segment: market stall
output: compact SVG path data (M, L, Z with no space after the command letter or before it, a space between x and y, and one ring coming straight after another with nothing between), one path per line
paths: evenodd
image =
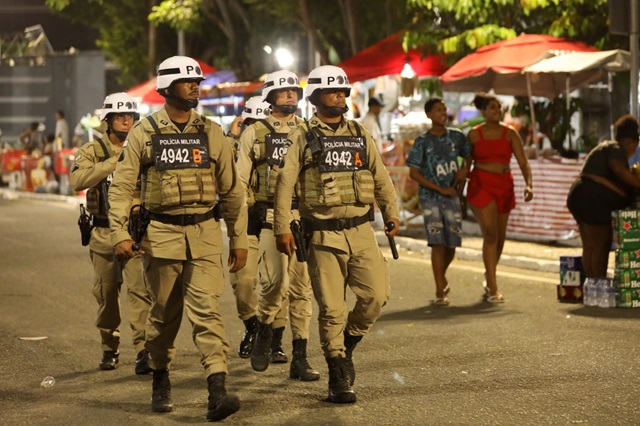
M527 203L523 202L523 197L525 185L516 160L512 159L511 166L513 171L516 199L516 206L510 215L507 230L507 238L530 241L549 242L570 240L578 236L578 227L573 217L566 207L566 197L575 178L579 175L582 163L577 160L569 160L559 157L541 158L529 161L532 172L535 191L533 200ZM416 182L409 178L409 167L402 165L395 165L387 167L398 194L401 211L401 224L406 226L412 219L421 214L418 198L418 187ZM396 151L396 147L386 155Z
M516 160L512 158L511 167L513 171L516 199L516 206L510 215L507 230L508 238L545 242L567 240L578 236L578 227L573 217L566 207L566 197L573 182L580 173L582 162L578 160L570 160L560 157L552 157L529 160L532 173L534 188L534 199L527 203L523 201L525 183Z
M337 65L344 70L351 83L393 74L400 74L407 65L411 67L416 76L420 77L427 76L440 76L447 68L442 55L425 55L417 49L404 50L402 42L403 31L400 31L363 50Z

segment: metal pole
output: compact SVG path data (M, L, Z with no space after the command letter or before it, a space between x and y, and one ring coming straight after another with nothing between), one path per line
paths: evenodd
M631 89L630 110L632 115L637 118L638 116L638 74L639 70L638 63L638 12L639 12L637 0L630 0L630 42L631 64L630 80L631 84Z
M608 93L609 109L610 131L610 140L614 140L614 114L613 109L614 105L613 98L613 72L609 71L608 74Z
M571 150L573 149L572 144L572 127L571 123L570 102L570 75L567 75L567 78L565 82L566 98L566 104L565 108L566 108L567 129L568 145L568 149Z
M527 91L528 99L530 110L532 130L532 145L538 149L537 145L537 126L535 114L534 103L532 97L532 91L530 77L530 73L525 73L526 80L527 86Z
M179 30L178 33L178 55L181 56L185 56L185 35L183 30Z

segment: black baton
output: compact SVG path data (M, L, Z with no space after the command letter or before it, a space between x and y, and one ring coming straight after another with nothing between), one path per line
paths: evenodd
M395 242L395 238L393 236L389 236L388 239L392 254L392 255L394 259L398 259L400 257L399 256ZM396 228L395 222L391 221L390 221L386 223L387 230L390 232L391 231Z

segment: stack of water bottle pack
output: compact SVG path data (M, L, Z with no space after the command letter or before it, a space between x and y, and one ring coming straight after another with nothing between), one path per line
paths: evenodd
M614 237L614 245L616 249L615 256L615 265L614 276L612 284L616 294L616 306L624 308L640 308L640 210L619 210L612 213L612 218Z
M616 295L616 289L614 285L614 280L610 278L602 278L598 279L592 278L586 278L584 286L583 304L587 306L595 306L605 308L614 308L617 306Z

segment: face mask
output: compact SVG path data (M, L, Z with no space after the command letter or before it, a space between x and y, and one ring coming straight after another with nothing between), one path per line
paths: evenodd
M329 116L332 117L336 117L344 115L349 109L347 106L343 107L331 106L332 107L324 106L325 113Z
M116 131L112 129L112 133L122 142L126 140L128 133L129 132L126 132Z
M275 107L279 108L282 113L287 114L292 114L296 112L298 107L296 106L298 105L278 105Z
M118 131L114 130L112 126L108 122L108 128L107 133L115 135L118 139L118 140L122 142L126 140L128 133L129 132Z
M174 96L174 100L175 99L184 106L188 108L189 109L193 109L197 107L199 103L199 100L185 99Z
M181 105L189 109L193 109L197 107L199 103L198 99L194 100L181 98L175 95L172 90L168 90L168 94L164 97L177 100Z

